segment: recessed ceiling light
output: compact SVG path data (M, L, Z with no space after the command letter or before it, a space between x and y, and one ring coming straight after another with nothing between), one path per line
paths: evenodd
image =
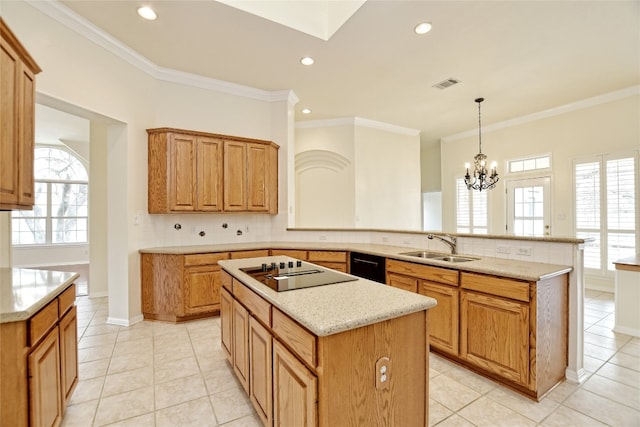
M157 19L157 15L155 12L151 7L147 6L144 6L137 9L138 14L143 18L147 20L153 20Z
M424 22L417 25L414 30L416 34L425 34L429 32L432 28L432 24L428 22Z
M309 66L313 64L314 64L314 59L310 57L304 57L299 61L304 65Z
M309 114L313 111L312 110L308 108L305 108L300 111L304 114Z

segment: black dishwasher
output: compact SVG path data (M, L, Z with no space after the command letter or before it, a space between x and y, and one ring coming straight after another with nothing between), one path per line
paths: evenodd
M385 264L386 258L384 257L374 255L355 252L350 252L350 274L363 278L375 281L381 283L386 283L386 269Z

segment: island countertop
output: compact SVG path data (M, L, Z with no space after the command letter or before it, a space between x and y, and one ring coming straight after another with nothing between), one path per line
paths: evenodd
M29 318L59 295L78 278L78 273L57 271L15 268L0 268L0 323L5 323L25 320Z
M223 260L218 263L225 271L305 327L317 336L326 336L432 308L436 306L436 299L398 289L368 280L359 278L353 281L282 292L276 292L239 269L243 268L259 266L263 263L279 262L287 262L295 259L285 256L266 257L229 260Z
M224 244L161 247L140 249L139 253L168 254L183 255L190 254L265 249L288 249L350 251L359 252L410 262L436 266L458 270L492 275L530 281L537 281L546 279L573 271L571 266L547 263L533 262L483 256L469 255L477 259L469 262L459 263L413 257L403 254L407 252L419 251L423 249L379 244L355 243L305 242L256 242L252 243Z

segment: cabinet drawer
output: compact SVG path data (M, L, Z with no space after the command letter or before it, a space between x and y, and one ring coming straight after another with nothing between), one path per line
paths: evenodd
M263 250L257 250L241 251L231 252L230 255L231 259L251 258L258 257L265 257L269 256L269 252L268 248Z
M240 282L234 279L233 282L233 294L237 300L241 303L259 320L264 324L271 327L271 305L266 301L248 288Z
M184 255L184 265L187 266L204 265L208 265L217 264L217 261L227 259L229 258L229 253L224 252L222 253L214 253L196 254Z
M317 361L317 350L316 337L286 315L275 308L273 309L272 330L281 340L285 344L306 363L310 366L315 368Z
M343 251L308 251L308 260L311 262L317 261L334 262L338 262L347 263L347 253Z
M347 271L347 267L346 263L330 262L314 262L318 265L335 270L346 273Z
M418 291L418 280L414 278L390 273L388 276L388 284L393 287L406 290L414 293Z
M58 319L58 299L56 298L36 314L30 319L29 331L30 345L32 346L40 340L46 333L50 329L55 325Z
M221 284L223 288L227 289L229 293L233 293L233 287L232 282L233 284L233 278L230 274L223 270L222 272L221 270Z
M479 292L517 300L527 302L529 301L529 283L521 281L471 273L461 273L461 287Z
M411 276L430 281L457 286L459 273L457 270L453 270L425 265L400 261L392 259L387 259L386 267L388 272L393 272Z
M58 297L59 305L59 311L58 315L61 317L72 307L76 299L76 295L75 284L73 284L68 288Z
M271 251L271 255L274 256L282 255L287 256L301 260L307 260L307 251L305 250L278 249L277 249L272 249Z

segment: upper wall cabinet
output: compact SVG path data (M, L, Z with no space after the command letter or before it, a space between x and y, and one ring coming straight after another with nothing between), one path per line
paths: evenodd
M31 210L34 202L35 90L35 77L41 70L0 17L0 178L0 210Z
M279 147L272 142L238 137L167 128L147 129L149 137L148 154L148 208L150 213L219 212L252 212L277 213L277 152Z

